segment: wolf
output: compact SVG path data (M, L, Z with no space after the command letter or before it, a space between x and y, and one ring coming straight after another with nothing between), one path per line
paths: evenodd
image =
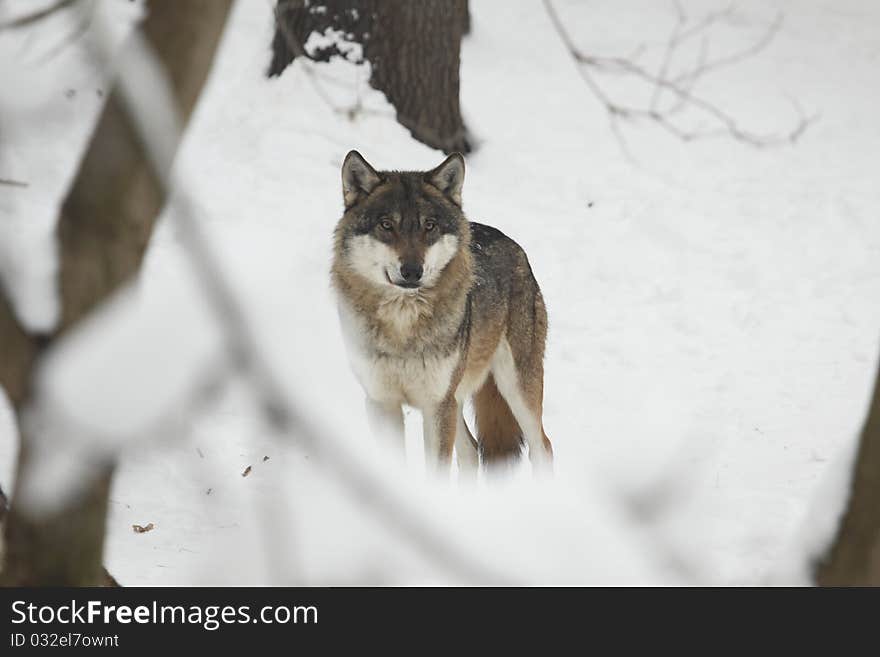
M465 159L456 152L431 171L377 171L355 150L347 154L342 167L343 214L335 229L331 276L350 365L366 396L367 414L374 433L388 438L404 449L404 403L422 412L426 459L433 470L449 472L454 449L461 473L477 472L481 462L486 466L518 458L525 443L533 469L552 470L553 449L543 427L543 363L548 321L544 300L523 248L496 228L468 221L461 206ZM464 418L463 405L473 399L477 439L472 436Z

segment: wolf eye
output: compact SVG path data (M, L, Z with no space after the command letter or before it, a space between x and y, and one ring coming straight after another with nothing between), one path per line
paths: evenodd
M425 222L424 227L427 232L429 232L435 229L437 224L436 225L436 221L430 219Z
M383 230L388 231L394 230L393 229L393 225L391 221L387 219L384 219L380 221L380 226Z

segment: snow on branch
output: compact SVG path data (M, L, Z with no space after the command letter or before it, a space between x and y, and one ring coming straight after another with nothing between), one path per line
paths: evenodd
M575 62L585 83L607 111L614 134L625 148L618 121L650 120L684 142L723 136L727 136L757 148L795 143L818 117L817 113L807 116L796 100L791 100L798 118L788 131L774 133L761 133L747 128L729 111L694 92L697 82L708 74L733 66L753 57L766 48L778 33L782 25L783 15L779 13L754 43L738 51L709 60L707 31L721 21L730 18L735 8L733 3L694 22L688 19L680 4L676 1L677 21L667 41L658 70L653 71L637 63L640 49L628 57L604 57L587 54L577 47L563 24L551 0L544 0L544 5L554 27ZM644 106L617 101L597 81L592 72L628 76L642 81L653 88L650 101ZM671 65L679 48L700 36L701 43L697 61L690 67L673 73ZM683 126L678 116L685 110L694 110L715 125L712 129L698 130ZM664 105L663 99L670 96L673 101Z

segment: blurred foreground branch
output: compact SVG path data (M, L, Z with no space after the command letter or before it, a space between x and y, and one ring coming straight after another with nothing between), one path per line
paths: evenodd
M73 190L80 190L88 181L101 181L101 186L79 206L66 202L60 233L83 259L80 268L62 266L63 296L89 308L100 299L87 295L95 289L109 293L109 286L98 275L110 271L115 286L125 279L117 271L133 272L143 252L155 217L170 188L170 166L182 127L192 107L180 101L181 86L193 71L183 74L169 59L168 42L153 38L147 29L147 39L131 38L124 55L129 66L120 76ZM229 360L247 378L263 416L279 437L297 442L351 496L462 583L508 583L515 578L495 571L459 546L415 504L402 497L340 440L304 414L281 384L269 356L259 346L244 309L227 279L226 268L203 233L184 180L175 186L173 221L177 224L181 245L191 262L198 281L224 333ZM7 531L10 543L8 579L17 583L93 583L100 559L109 484L116 452L121 448L117 442L102 455L108 460L105 473L86 486L86 494L50 517L32 518L20 513ZM178 15L176 24L163 26L167 40L178 45L208 42L215 46L216 39L196 39ZM122 216L122 226L101 224L102 234L85 229L102 217ZM58 546L62 544L87 547L84 553L58 559ZM120 131L105 135L108 110ZM21 466L17 490L27 485L27 463ZM149 208L125 205L146 196ZM68 220L69 207L82 208L75 221ZM120 147L136 164L118 158L116 151ZM75 320L65 307L63 327ZM213 51L213 47L202 63L206 74ZM203 15L200 21L219 30L223 23L207 22ZM172 3L188 10L196 2ZM35 572L32 554L42 557ZM99 52L101 59L113 57L112 52ZM76 533L88 517L87 531ZM207 2L214 13L219 4ZM151 7L151 20L156 14L156 7ZM133 190L125 184L141 185Z
M426 518L419 509L400 496L345 448L343 441L302 413L280 382L271 363L272 359L265 354L254 335L244 308L227 279L226 270L203 232L185 185L179 184L175 187L173 219L177 222L181 243L191 262L199 283L225 334L227 351L234 365L248 378L264 418L280 437L306 447L311 455L350 495L450 573L466 583L511 584L516 578L496 571L462 549L439 527ZM156 133L156 126L174 121L161 118L163 113L173 112L173 108L153 106L148 114L144 109L147 99L137 80L126 80L126 91L129 110L135 118L143 141L154 161L162 161L161 134ZM149 58L149 51L144 51L141 56Z
M12 357L0 361L0 379L18 413L21 443L11 509L5 527L6 548L1 580L15 585L92 585L105 583L102 560L108 497L114 465L110 460L100 465L101 474L79 495L63 501L58 511L38 517L20 508L20 495L32 482L35 435L30 436L20 413L31 402L32 380L44 350L71 329L138 270L154 224L167 194L124 107L117 82L105 105L79 171L62 206L57 231L59 241L61 321L51 335L38 336L28 333L19 323L11 305L0 296L0 342ZM210 69L231 1L192 0L182 3L169 0L154 0L142 30L167 70L174 101L184 121L188 121ZM165 135L166 149L173 155L181 135Z
M0 23L0 31L15 29L26 27L45 19L59 11L70 7L80 0L57 0L56 2L42 9L4 23Z

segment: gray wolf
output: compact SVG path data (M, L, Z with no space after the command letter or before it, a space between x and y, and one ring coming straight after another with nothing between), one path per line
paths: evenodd
M422 412L426 458L435 469L448 472L454 449L461 473L476 472L481 459L486 465L518 458L525 443L534 468L551 468L553 450L543 427L543 362L548 319L543 298L523 248L497 229L469 221L461 209L465 159L456 152L431 171L377 171L356 151L349 152L342 166L344 213L336 228L331 278L337 295L340 318L351 367L365 392L368 416L374 432L395 441L403 450L403 403ZM463 404L473 398L477 440L472 437L463 415Z

